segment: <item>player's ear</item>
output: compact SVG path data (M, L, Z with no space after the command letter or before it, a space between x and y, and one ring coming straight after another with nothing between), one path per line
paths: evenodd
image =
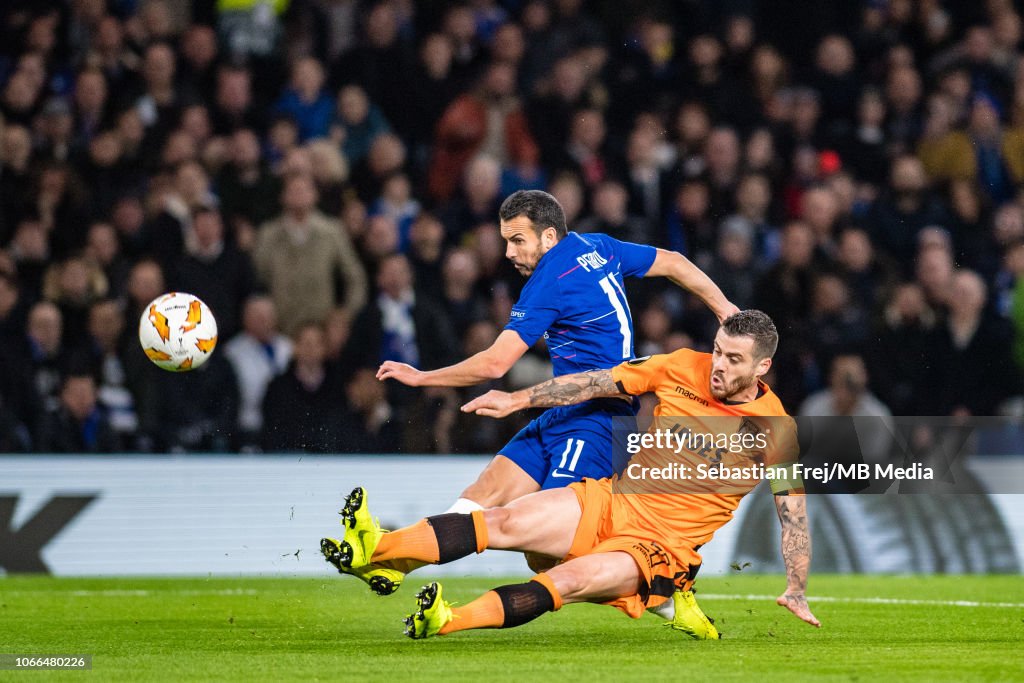
M768 372L771 367L772 363L772 358L765 358L760 361L756 365L754 374L756 379L760 379L762 377Z
M552 248L557 242L557 232L553 226L549 226L542 231L540 236L542 246L546 249Z

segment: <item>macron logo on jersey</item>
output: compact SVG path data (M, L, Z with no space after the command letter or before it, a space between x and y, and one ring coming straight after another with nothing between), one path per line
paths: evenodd
M595 251L578 256L576 259L579 265L583 267L586 272L599 269L608 263L608 261L602 257Z

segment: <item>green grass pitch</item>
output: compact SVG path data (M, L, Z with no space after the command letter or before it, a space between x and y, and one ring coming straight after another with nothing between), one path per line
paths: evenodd
M781 577L743 574L698 579L699 600L726 636L720 642L693 642L666 628L656 616L634 621L603 605L572 605L517 629L467 632L421 642L404 639L400 619L413 608L413 595L423 578L412 576L396 595L378 598L355 580L325 573L323 578L100 579L0 578L0 652L28 654L93 654L92 672L0 673L0 680L198 680L395 682L400 680L477 681L699 681L823 679L841 681L910 680L935 681L1024 680L1024 581L1019 577L906 577L812 576L812 608L824 624L821 630L810 628L767 599L784 585ZM446 598L464 603L501 580L445 579ZM983 606L940 604L947 601L1001 603Z

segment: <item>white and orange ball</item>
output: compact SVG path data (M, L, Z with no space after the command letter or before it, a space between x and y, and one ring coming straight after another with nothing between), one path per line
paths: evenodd
M179 292L171 292L158 297L145 308L139 321L139 339L143 350L151 361L162 369L174 372L182 372L196 369L209 359L217 343L218 333L216 321L209 307L196 296Z

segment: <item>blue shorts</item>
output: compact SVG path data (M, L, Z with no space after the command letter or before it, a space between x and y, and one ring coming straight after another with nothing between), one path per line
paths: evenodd
M613 417L636 417L635 403L619 399L596 399L577 405L551 408L519 431L499 453L511 460L528 474L544 489L559 488L584 478L599 479L613 475Z

